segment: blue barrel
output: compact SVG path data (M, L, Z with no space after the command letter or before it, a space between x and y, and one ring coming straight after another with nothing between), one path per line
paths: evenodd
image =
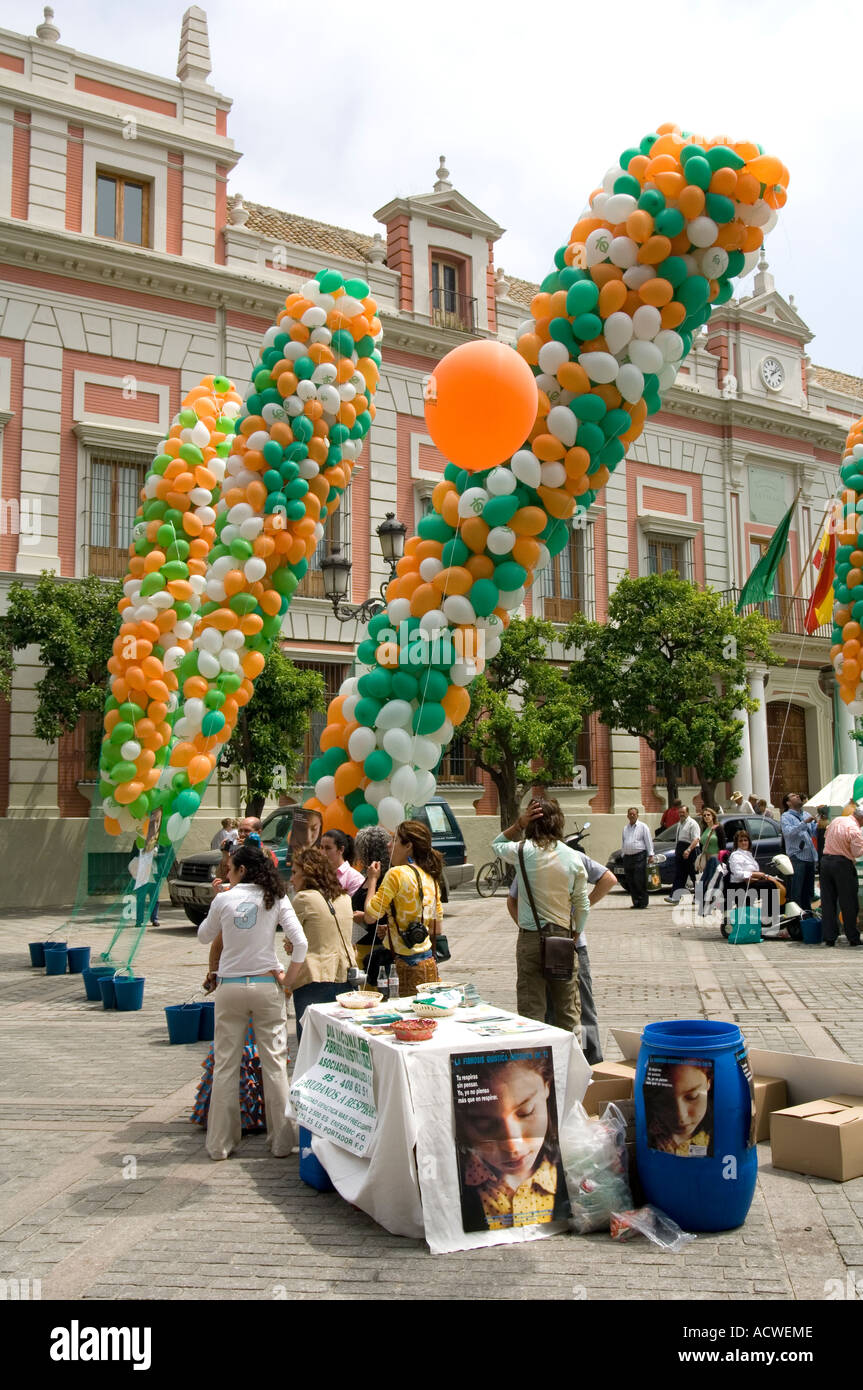
M45 963L44 953L45 941L29 942L28 944L31 966L36 967L44 967Z
M662 1209L687 1231L724 1231L741 1226L749 1210L757 1180L757 1153L755 1145L754 1090L745 1042L737 1024L700 1020L685 1020L650 1024L643 1030L635 1081L636 1145L638 1171L648 1202Z
M127 977L119 976L114 979L114 989L117 1011L139 1011L142 1007L145 981L145 977Z
M72 947L68 948L68 965L69 973L83 973L89 966L91 947Z
M52 943L46 943L44 953L46 975L61 975L67 972L68 957L66 944Z
M186 1044L198 1041L200 1024L201 1003L186 1003L180 1005L166 1006L165 1011L169 1035L170 1044Z
M113 972L109 975L102 975L98 977L98 986L103 1007L106 1010L116 1009L116 999Z
M100 1002L101 998L99 987L99 979L104 977L113 976L115 967L111 966L104 966L96 965L85 969L82 974L86 998L93 1002Z
M822 940L822 919L814 915L809 916L803 916L800 920L800 926L803 943L811 945L819 945Z
M306 1128L300 1125L299 1130L300 1156L299 1165L299 1176L303 1182L321 1192L330 1192L336 1191L325 1169L312 1151L312 1133Z
M202 1001L199 1025L198 1039L204 1041L213 1041L215 1034L215 1000Z

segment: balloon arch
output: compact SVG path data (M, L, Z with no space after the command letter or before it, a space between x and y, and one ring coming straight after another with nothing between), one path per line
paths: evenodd
M371 620L356 657L365 672L344 682L333 701L312 769L313 797L327 827L396 826L411 805L424 803L435 791L434 769L468 708L470 683L499 649L501 635L539 572L565 546L573 515L589 507L661 401L713 307L731 298L733 279L754 268L763 239L786 200L787 169L754 143L702 138L667 124L621 154L558 251L511 348L490 340L467 343L444 358L426 385L426 417L430 433L449 462L388 589L386 610ZM279 634L290 599L347 487L375 413L382 329L367 283L324 269L289 298L265 337L245 401L225 377L207 377L186 398L144 482L112 658L100 764L100 802L107 833L136 832L140 846L160 810L160 843L177 849L186 834L221 752ZM843 628L846 689L856 671L852 632Z

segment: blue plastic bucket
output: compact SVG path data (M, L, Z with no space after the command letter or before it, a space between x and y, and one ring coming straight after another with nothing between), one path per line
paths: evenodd
M116 1002L117 1011L139 1011L142 1007L145 981L145 977L127 977L119 976L114 979L114 990Z
M746 1218L754 1193L757 1176L754 1115L754 1095L745 1041L736 1024L701 1020L652 1023L643 1030L635 1081L636 1139L638 1171L648 1202L658 1206L688 1231L717 1231L739 1227Z
M204 1041L213 1041L215 1034L215 1001L210 1000L201 1002L201 1011L199 1024L198 1039Z
M45 942L41 941L28 943L31 966L44 968L45 964L44 950Z
M101 975L98 980L98 985L102 1002L103 1008L107 1010L116 1009L116 998L114 986L114 978L113 972L109 975Z
M102 966L96 965L85 969L82 974L86 998L93 1002L100 1002L101 998L98 979L114 975L114 966Z
M201 1003L186 1003L180 1005L166 1006L165 1011L169 1035L170 1044L184 1044L198 1041L200 1025Z
M44 954L46 975L61 975L67 972L68 955L66 944L46 944Z
M68 948L68 967L69 973L83 973L89 966L91 947L74 947Z
M299 1167L299 1176L303 1182L321 1192L330 1192L336 1191L325 1169L312 1151L312 1134L307 1128L300 1126L299 1131L300 1156Z
M822 940L822 922L820 918L814 916L804 917L800 921L800 926L803 943L810 945L819 945Z

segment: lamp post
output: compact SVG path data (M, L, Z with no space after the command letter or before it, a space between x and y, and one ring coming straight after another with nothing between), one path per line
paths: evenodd
M389 566L389 573L380 587L378 595L371 595L359 605L351 605L346 602L352 565L350 560L342 553L337 545L321 563L325 596L331 602L334 614L340 622L355 621L367 622L386 607L386 589L396 574L396 567L404 552L406 527L389 511L384 520L376 529L383 558Z

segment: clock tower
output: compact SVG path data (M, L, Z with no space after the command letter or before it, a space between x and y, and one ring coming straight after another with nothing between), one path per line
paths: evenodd
M710 321L707 339L708 349L720 357L720 381L733 380L733 389L726 392L727 396L753 406L797 411L808 406L805 365L805 350L813 335L798 313L793 299L785 300L777 291L762 250L751 294L716 311Z

